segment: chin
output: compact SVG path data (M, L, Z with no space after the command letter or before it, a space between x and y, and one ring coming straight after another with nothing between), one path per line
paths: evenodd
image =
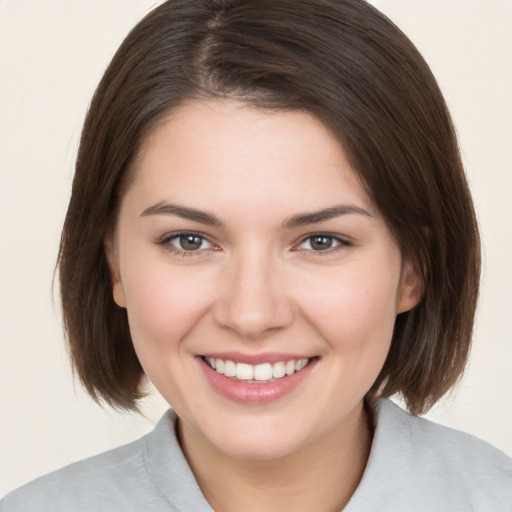
M266 461L283 458L292 455L305 447L313 441L308 433L308 429L303 418L296 418L292 426L289 421L279 421L261 418L243 417L227 424L217 424L215 430L204 431L203 434L207 441L219 451L231 458L242 460L257 460ZM309 430L314 432L313 425Z

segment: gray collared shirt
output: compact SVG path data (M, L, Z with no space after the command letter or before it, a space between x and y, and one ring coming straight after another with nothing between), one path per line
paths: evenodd
M388 400L380 400L376 416L376 430L369 460L360 485L343 512L512 512L512 459L492 446L469 435L438 425L427 420L410 416ZM159 422L151 433L132 443L74 464L38 479L8 494L0 503L0 512L212 512L197 483L176 439L175 432L176 415L170 410Z

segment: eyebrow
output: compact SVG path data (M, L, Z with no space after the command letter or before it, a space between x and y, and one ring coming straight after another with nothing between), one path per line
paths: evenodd
M290 229L307 225L324 222L343 215L352 214L358 214L373 218L373 216L366 210L360 207L353 205L339 205L336 206L316 211L302 214L298 214L288 218L283 221L282 226L285 228Z
M221 226L222 222L214 215L194 208L186 207L171 203L163 202L158 203L149 207L142 212L141 216L160 215L175 215L182 218L211 226Z
M303 213L292 216L286 219L282 223L282 227L286 229L291 229L307 225L324 222L343 215L352 214L357 214L372 218L374 217L366 210L360 207L353 205L340 205L311 212ZM156 215L173 215L207 225L212 226L223 226L222 221L214 215L204 211L196 209L162 201L145 209L141 214L141 217Z

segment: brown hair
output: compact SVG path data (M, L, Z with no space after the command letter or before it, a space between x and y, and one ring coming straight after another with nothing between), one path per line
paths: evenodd
M480 254L478 230L450 116L432 73L409 39L381 13L362 0L171 0L154 9L132 30L114 56L95 93L82 132L71 198L63 231L59 256L60 283L65 327L76 372L91 395L115 407L136 408L143 372L132 345L125 309L118 308L112 299L111 278L103 243L115 224L119 202L128 185L139 147L156 123L171 109L188 100L200 98L236 97L262 108L309 111L327 125L340 141L359 177L385 219L403 254L421 274L423 297L414 309L398 316L388 358L367 398L402 393L411 413L425 412L459 379L468 357L479 283Z

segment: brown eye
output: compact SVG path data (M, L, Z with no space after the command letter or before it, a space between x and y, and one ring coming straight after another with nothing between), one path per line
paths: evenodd
M333 246L334 242L333 238L328 236L318 235L320 236L315 236L311 238L310 243L312 249L318 251L329 249Z
M169 235L157 241L157 244L164 247L168 250L177 253L192 253L196 252L199 253L205 250L212 250L216 247L204 236L198 233L190 232L183 232Z
M203 237L193 234L183 234L178 237L177 241L180 249L187 251L195 251L201 249L203 244L205 241Z
M299 246L300 250L307 250L317 252L327 251L333 249L343 246L349 246L350 243L338 237L326 234L316 234L307 237L303 240Z

